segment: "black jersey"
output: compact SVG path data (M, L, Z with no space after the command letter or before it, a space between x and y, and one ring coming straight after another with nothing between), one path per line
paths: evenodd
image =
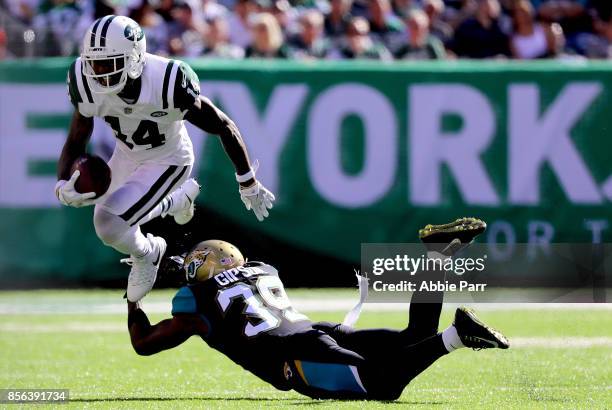
M215 275L206 281L188 285L180 289L173 300L172 314L195 313L208 323L209 333L202 338L213 348L226 355L235 362L264 380L280 388L284 385L283 368L286 358L283 340L288 336L311 328L311 323L309 319L295 310L288 299L276 268L260 262L250 262L242 267L231 269Z

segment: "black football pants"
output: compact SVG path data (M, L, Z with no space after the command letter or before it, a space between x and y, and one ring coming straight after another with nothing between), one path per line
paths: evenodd
M410 306L408 326L404 330L380 329L355 330L344 325L326 322L313 323L314 330L295 336L295 346L300 349L296 357L302 360L311 360L346 364L356 366L366 393L326 391L299 384L294 387L296 391L314 398L357 399L396 400L409 382L439 358L448 353L438 332L439 320L442 308L444 293L440 291L434 294L418 292L413 293ZM427 279L445 281L444 271L430 272Z

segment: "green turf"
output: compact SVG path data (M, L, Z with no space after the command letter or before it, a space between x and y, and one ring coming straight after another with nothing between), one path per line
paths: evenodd
M612 350L610 346L550 349L539 347L477 352L464 349L442 358L409 385L396 403L327 402L313 401L292 392L277 391L194 338L176 349L150 357L139 357L131 350L123 314L28 315L0 315L0 384L0 388L70 388L71 404L60 408L170 408L254 408L269 407L360 408L394 407L478 409L482 408L547 409L597 409L612 408ZM480 317L503 331L510 337L536 337L543 338L569 336L612 337L612 314L610 310L542 311L484 311ZM57 299L78 300L117 301L117 292L63 292L0 292L0 304L44 304ZM405 325L406 312L365 312L357 327L401 327ZM309 313L313 320L341 320L344 312ZM150 300L160 301L170 296L169 292L156 292ZM442 320L444 326L451 321L451 312L445 311ZM330 296L336 293L311 291L309 295ZM152 314L151 320L163 319L163 314Z

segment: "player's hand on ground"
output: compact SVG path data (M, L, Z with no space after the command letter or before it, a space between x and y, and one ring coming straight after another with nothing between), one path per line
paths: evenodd
M241 185L239 190L241 199L243 202L247 210L253 210L258 220L262 221L269 216L268 210L272 208L276 197L258 181L256 179L251 186L245 187Z
M55 192L58 199L63 205L74 207L80 207L92 205L95 201L94 198L97 194L94 192L80 193L76 191L75 184L80 175L80 171L76 170L68 181L64 180L60 180L56 183Z

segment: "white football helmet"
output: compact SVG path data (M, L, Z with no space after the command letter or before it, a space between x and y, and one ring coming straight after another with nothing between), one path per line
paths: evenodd
M84 36L82 52L81 56L83 71L90 87L94 92L106 94L120 92L126 83L128 76L134 80L141 75L145 64L146 42L144 33L140 26L133 20L124 16L109 15L94 21Z

